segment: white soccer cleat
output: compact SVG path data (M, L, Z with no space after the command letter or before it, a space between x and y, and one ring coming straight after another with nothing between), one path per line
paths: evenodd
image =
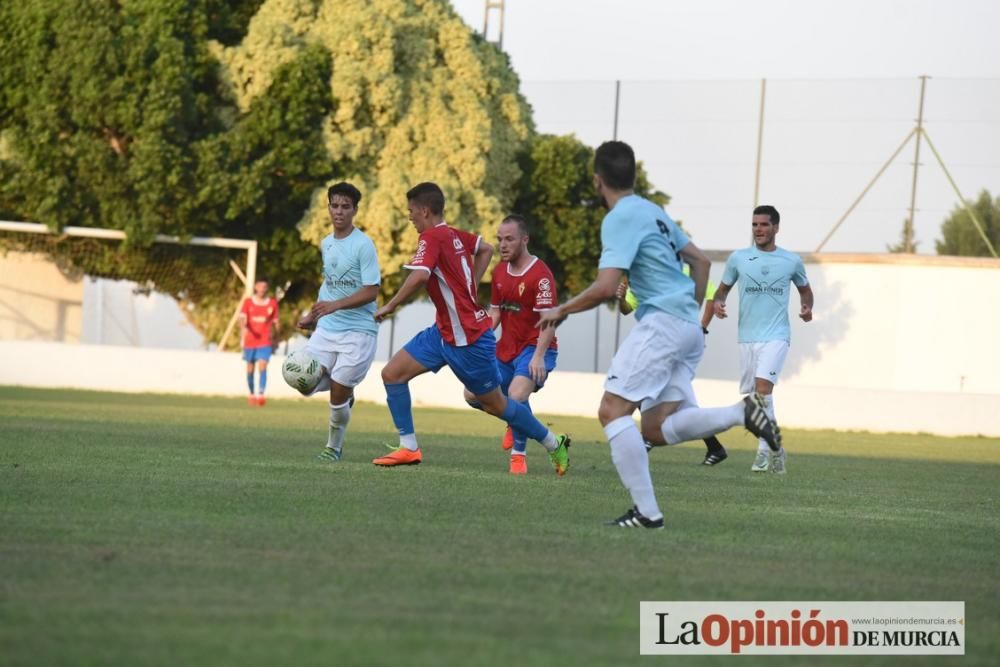
M765 450L758 450L757 454L751 469L752 472L766 472L770 469L771 457L770 452Z
M771 453L771 471L776 474L786 474L786 465L785 467L786 459L785 451L783 448L775 453Z

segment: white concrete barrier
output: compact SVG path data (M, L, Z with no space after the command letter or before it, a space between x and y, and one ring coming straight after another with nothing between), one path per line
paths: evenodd
M0 341L0 384L25 386L118 391L241 396L246 393L244 366L239 354L212 352L66 344L25 341ZM981 435L1000 438L1000 396L987 394L822 387L800 383L794 379L780 383L775 394L777 411L782 424L787 427L888 432L923 432L942 435ZM533 410L542 413L596 418L604 375L555 371L544 389L532 398ZM460 384L447 368L437 374L424 375L411 383L414 405L465 408ZM724 405L739 399L736 381L705 379L694 382L700 403L706 406ZM355 393L359 400L385 404L385 396L380 377L382 363L377 363ZM281 357L275 356L269 372L268 396L280 399L300 396L284 383L280 374Z

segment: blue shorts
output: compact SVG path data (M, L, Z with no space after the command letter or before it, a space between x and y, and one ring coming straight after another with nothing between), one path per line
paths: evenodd
M467 346L459 347L446 343L443 339L436 325L432 325L412 338L403 348L421 365L434 372L447 365L470 392L475 395L484 395L500 386L500 377L495 356L496 343L492 330L487 331L475 342Z
M243 357L244 361L251 363L259 361L269 362L272 352L272 346L267 346L252 348L243 348Z
M533 345L525 348L510 362L497 361L501 379L501 389L505 394L509 394L509 387L514 378L518 376L531 377L529 365L537 347ZM544 363L548 374L556 367L557 350L549 348L544 354ZM544 386L544 382L536 386L535 392Z

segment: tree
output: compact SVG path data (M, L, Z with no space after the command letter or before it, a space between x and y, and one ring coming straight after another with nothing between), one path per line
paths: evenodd
M594 149L584 144L574 136L537 135L533 139L529 150L522 156L521 163L524 174L521 191L513 209L528 217L532 231L532 251L551 266L561 293L567 295L578 293L595 279L601 250L600 227L606 211L593 186L593 169ZM669 196L652 188L640 163L637 172L636 193L664 206L670 201Z
M260 268L280 285L291 281L291 297L315 291L317 278L300 279L316 250L300 238L296 227L314 189L332 172L322 144L321 123L332 107L325 82L331 73L328 52L306 47L299 57L274 69L268 86L251 108L238 109L219 79L218 64L209 50L209 34L235 36L254 2L233 3L138 0L127 3L3 3L0 7L0 138L0 210L17 218L44 222L54 229L75 225L118 229L127 232L129 241L120 247L68 244L58 246L60 264L99 276L137 280L147 271L142 258L155 234L233 236L256 239L261 243ZM221 332L240 294L225 266L212 268L206 257L175 252L176 270L158 275L156 288L178 298L201 333L212 340Z
M915 240L913 226L910 218L906 218L903 222L900 239L896 244L891 244L887 246L887 252L896 254L914 253L920 244L919 241Z
M942 223L941 230L942 239L935 243L938 254L945 255L974 256L993 256L966 209L957 205L947 219ZM985 188L971 206L986 235L995 250L1000 248L1000 197L994 199Z
M363 192L357 223L375 240L384 277L383 292L392 292L399 284L403 263L410 258L417 240L405 212L405 191L420 181L436 181L446 193L446 218L450 223L491 237L516 196L520 174L516 157L525 148L532 131L529 108L518 91L518 81L502 52L473 33L445 0L267 0L250 22L245 40L235 46L214 45L213 51L224 65L224 76L241 110L249 108L268 87L278 67L295 60L312 44L328 51L334 64L327 85L335 107L322 123L323 143L334 172L329 178L352 180ZM317 189L300 225L305 237L316 243L330 230L323 189Z

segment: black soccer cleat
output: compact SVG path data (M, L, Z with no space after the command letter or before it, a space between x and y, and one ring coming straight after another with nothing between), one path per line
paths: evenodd
M724 447L719 447L719 448L708 451L701 465L709 466L713 466L722 462L728 458L728 455Z
M614 520L606 522L605 525L610 526L626 528L637 528L660 529L664 529L664 521L662 517L655 520L651 520L640 513L637 508L633 506L622 516Z
M773 452L779 452L782 447L780 430L777 425L766 413L762 397L756 391L744 397L744 423L747 430L756 437L764 439Z

